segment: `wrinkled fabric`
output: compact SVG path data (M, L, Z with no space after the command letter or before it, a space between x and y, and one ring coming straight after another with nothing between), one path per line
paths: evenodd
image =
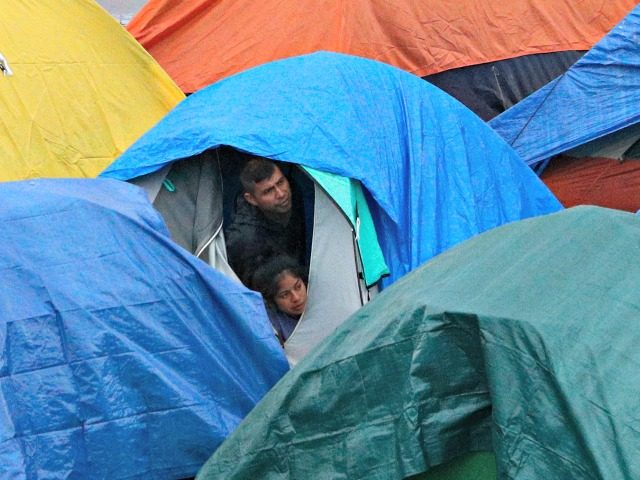
M0 184L0 286L0 478L20 479L123 479L140 478L159 479L192 477L213 450L220 444L257 402L288 369L287 361L272 331L260 296L217 272L170 241L166 227L147 199L143 190L121 181L87 180L38 180Z
M486 232L439 256L390 287L340 326L336 332L304 359L273 388L207 462L197 476L197 480L343 478L354 479L403 478L431 470L438 465L457 464L468 452L494 451L498 478L524 480L588 479L629 480L640 478L640 438L637 386L640 381L640 296L637 287L640 276L640 218L634 214L594 207L578 207L551 215L520 221Z
M435 255L476 234L507 222L556 211L562 207L551 193L505 142L468 109L440 90L415 76L388 65L367 59L327 52L320 52L267 64L219 82L188 97L103 172L101 176L127 180L155 171L172 162L224 145L246 152L359 180L364 188L382 252L391 274L383 280L387 286Z
M566 73L492 120L490 124L519 154L528 165L535 165L555 155L636 124L640 121L640 110L636 107L640 101L640 51L638 47L640 32L640 7L636 7L605 37L569 69Z
M632 212L636 212L640 207L640 162L635 160L621 162L615 159L607 158L576 158L562 155L555 158L544 170L541 175L541 179L555 194L560 202L567 208L575 206L588 204Z
M582 0L578 2L515 0L508 2L477 0L438 1L386 0L261 0L238 0L231 2L204 0L177 1L173 0L150 0L127 26L132 35L151 53L185 92L194 92L221 79L256 66L284 58L325 50L379 60L420 76L525 55L572 50L587 50L629 12L637 3L633 0Z
M0 18L0 55L5 58L13 74L5 77L0 71L0 182L42 177L95 177L119 155L178 103L185 96L171 79L149 54L108 14L92 1L62 0L3 0Z
M586 51L562 51L539 54L531 54L444 71L436 74L425 76L424 79L445 91L460 101L484 120L488 121L517 103L563 73L583 55Z

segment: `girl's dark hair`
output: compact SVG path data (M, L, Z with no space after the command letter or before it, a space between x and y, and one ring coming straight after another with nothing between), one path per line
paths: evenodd
M279 254L272 257L259 267L255 271L251 278L249 287L254 290L260 292L269 307L275 308L275 300L278 290L278 284L282 274L288 273L297 278L301 278L306 286L308 282L308 272L306 268L302 266L293 258L287 255Z

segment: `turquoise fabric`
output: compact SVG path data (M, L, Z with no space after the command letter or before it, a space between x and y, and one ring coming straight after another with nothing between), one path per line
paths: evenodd
M328 194L336 203L350 222L355 231L362 262L366 286L372 286L389 272L380 247L372 217L370 212L361 186L359 182L348 178L320 171L308 167L304 168Z

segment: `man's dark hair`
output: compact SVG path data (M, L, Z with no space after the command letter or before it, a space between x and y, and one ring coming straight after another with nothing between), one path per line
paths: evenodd
M275 308L275 298L278 292L278 284L283 274L288 273L294 277L301 278L306 286L308 283L308 272L306 268L302 266L293 258L285 254L277 254L268 259L266 262L256 269L251 278L249 287L253 290L260 292L262 294L265 301L271 308Z
M240 181L245 192L249 193L253 193L255 189L255 184L267 179L273 175L276 166L274 162L268 159L261 157L253 157L247 161L240 174Z

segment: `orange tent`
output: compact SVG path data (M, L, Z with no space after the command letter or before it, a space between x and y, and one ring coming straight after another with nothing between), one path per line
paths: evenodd
M172 0L150 0L129 24L127 28L165 69L185 92L191 92L245 69L274 60L321 50L327 50L376 59L396 66L422 77L447 70L533 54L588 49L629 12L637 3L633 0L531 1L461 0L450 2L427 0L313 0L236 0L232 2L209 0L191 0L183 2Z

